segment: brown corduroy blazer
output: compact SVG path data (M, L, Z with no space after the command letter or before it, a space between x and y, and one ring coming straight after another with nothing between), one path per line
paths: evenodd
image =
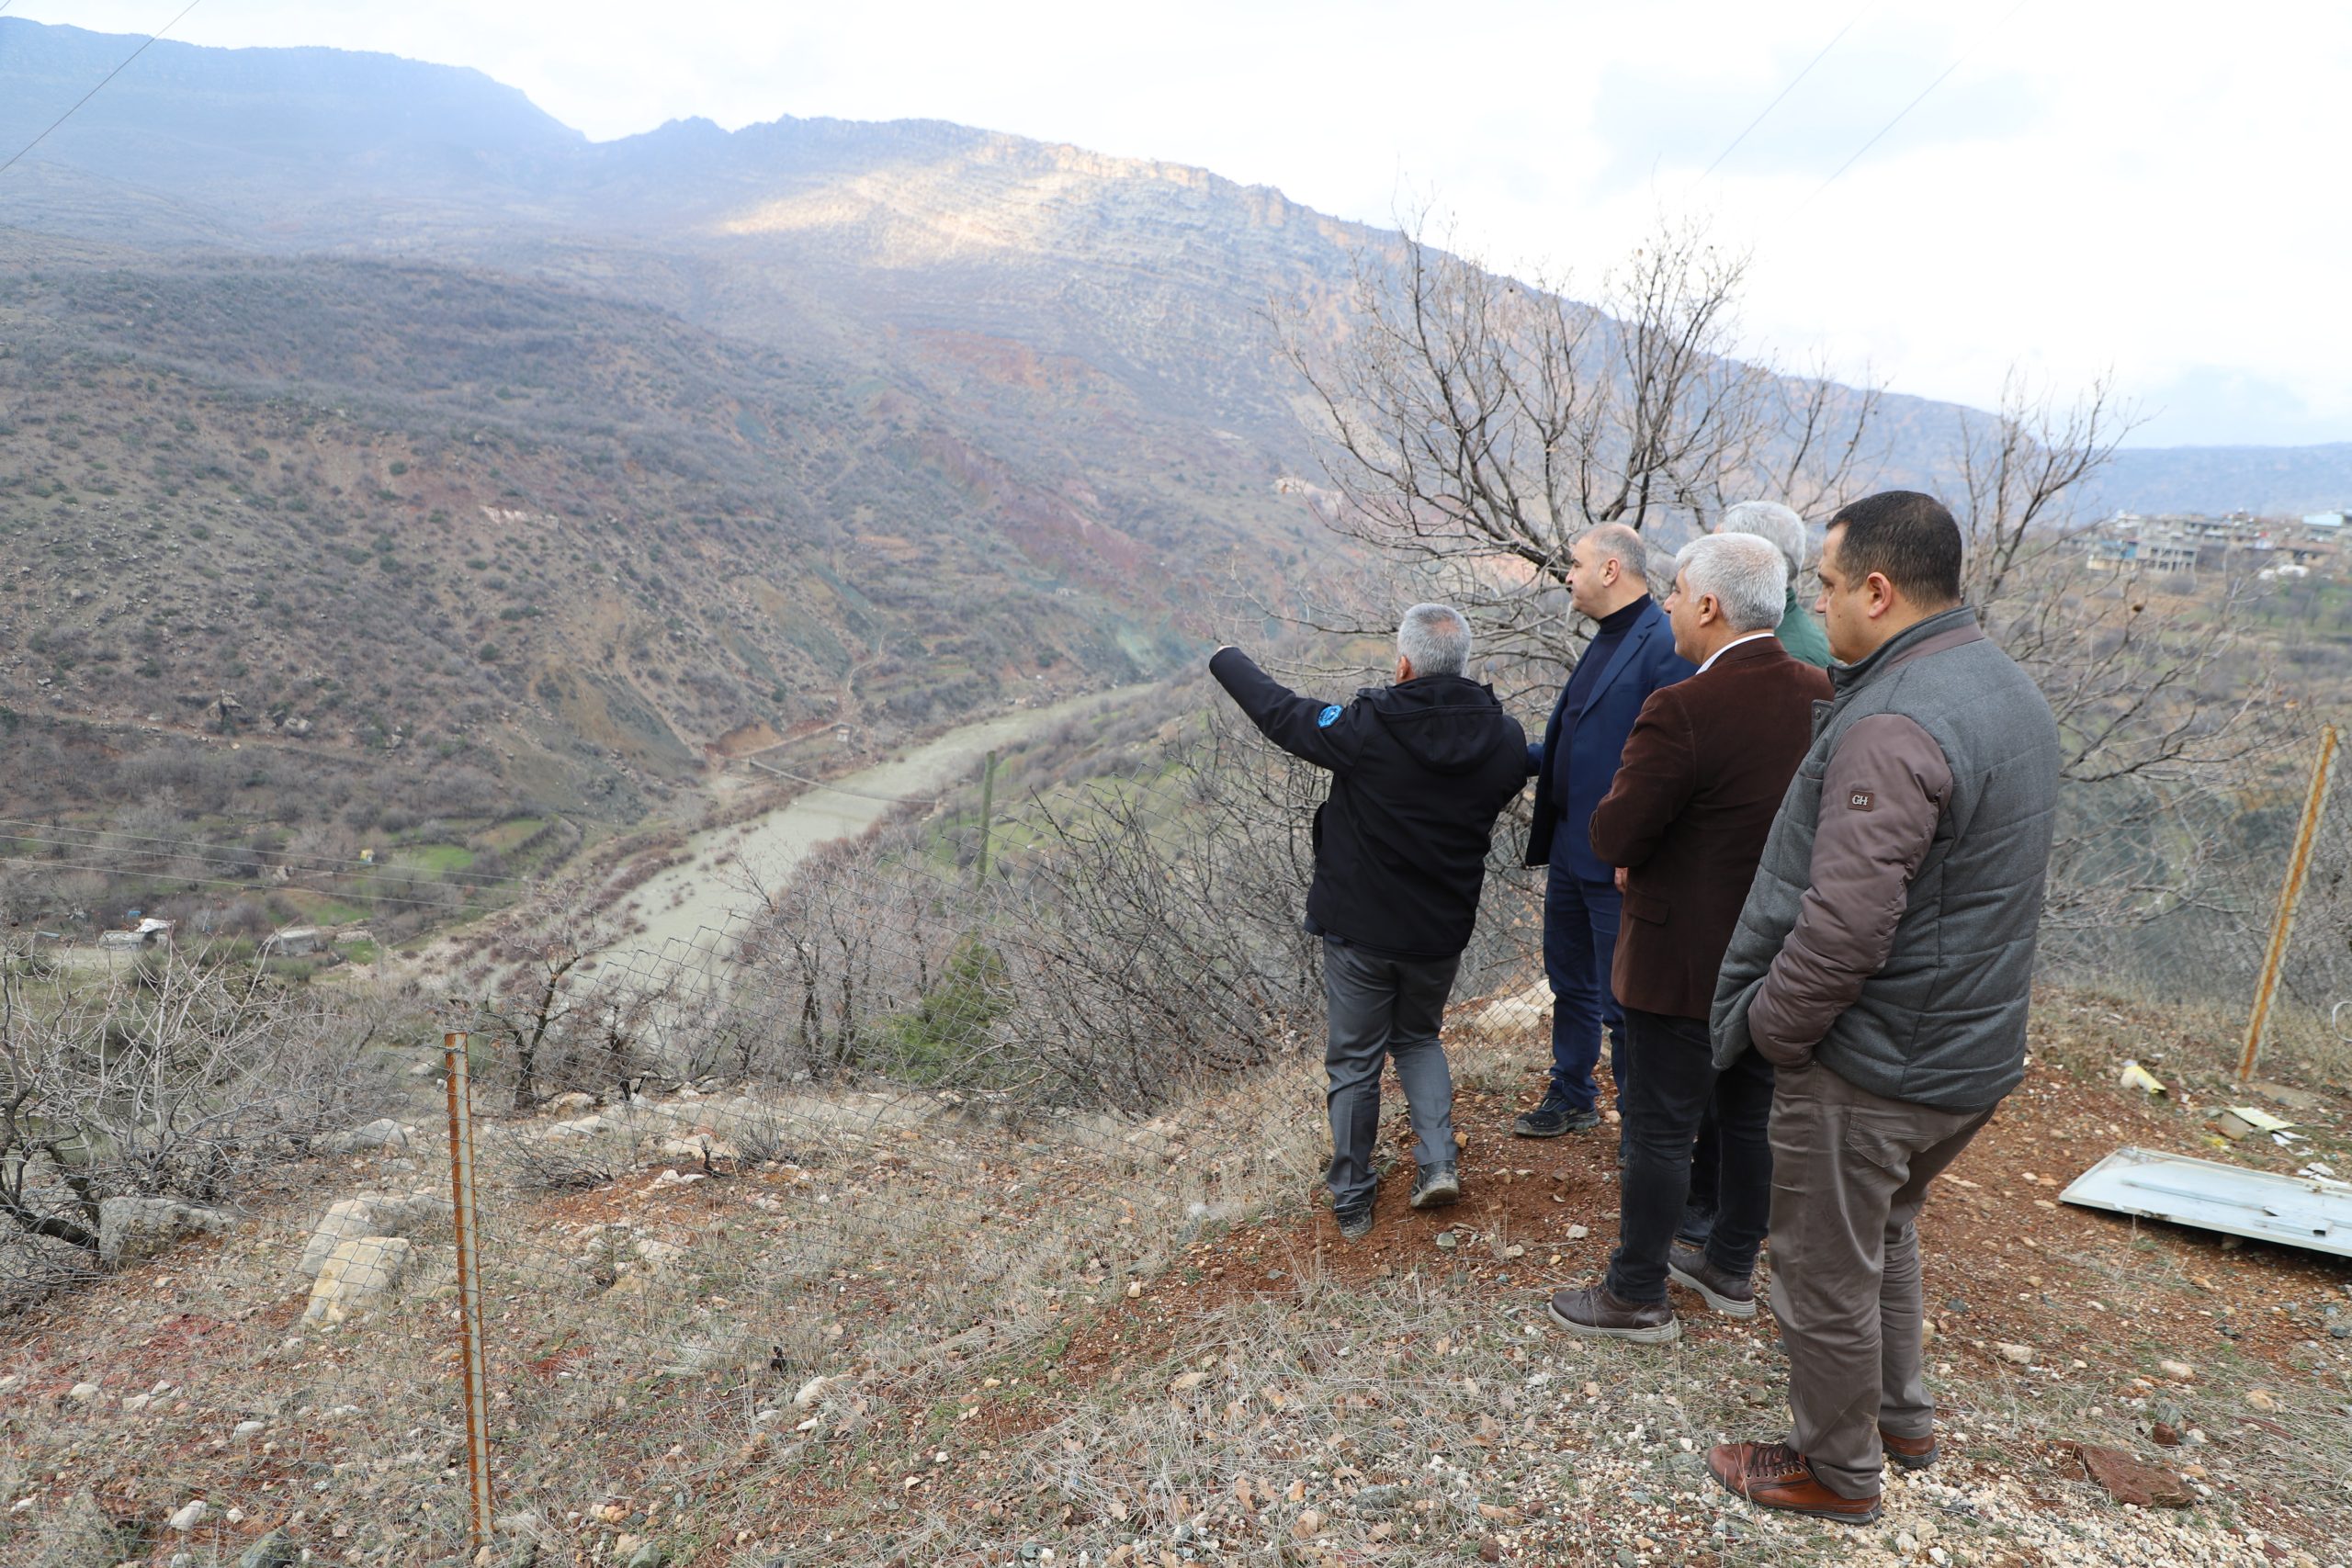
M1591 817L1590 840L1597 857L1627 872L1611 979L1617 998L1624 1006L1673 1018L1709 1017L1720 967L1780 804L1812 740L1815 704L1831 698L1827 673L1790 657L1770 635L1728 649L1705 671L1650 694L1629 737L1613 785Z

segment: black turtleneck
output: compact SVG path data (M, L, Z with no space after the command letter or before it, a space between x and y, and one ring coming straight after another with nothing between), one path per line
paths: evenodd
M1593 638L1571 671L1566 689L1566 717L1570 725L1630 630L1652 604L1646 593L1599 620ZM1564 802L1569 797L1568 762L1571 750L1566 730L1552 762L1556 797Z

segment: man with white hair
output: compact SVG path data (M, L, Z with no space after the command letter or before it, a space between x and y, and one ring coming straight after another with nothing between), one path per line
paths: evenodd
M1329 1018L1327 1103L1334 1150L1326 1179L1342 1239L1356 1240L1372 1231L1377 1187L1375 1158L1383 1062L1394 1060L1416 1136L1417 1177L1408 1201L1415 1210L1453 1203L1461 1196L1449 1066L1439 1040L1443 1009L1476 917L1493 822L1526 782L1526 737L1487 686L1466 677L1471 629L1460 610L1426 603L1408 609L1399 626L1395 684L1363 689L1346 705L1300 696L1273 681L1237 648L1221 648L1211 657L1210 672L1274 744L1334 775L1330 795L1314 816L1315 874L1306 902L1306 930L1321 937Z
M1752 536L1769 542L1780 552L1787 567L1789 584L1775 635L1791 656L1817 668L1828 669L1833 661L1821 623L1798 595L1808 551L1806 525L1793 510L1775 502L1760 500L1739 502L1727 509L1716 525L1717 535ZM1718 1209L1720 1183L1720 1148L1712 1111L1700 1124L1690 1173L1690 1194L1677 1239L1697 1249L1705 1247Z
M1754 1317L1753 1268L1764 1235L1771 1187L1772 1068L1752 1051L1717 1069L1708 1026L1720 965L1781 802L1811 739L1813 705L1831 695L1827 675L1792 658L1773 637L1788 582L1784 559L1768 541L1736 534L1697 539L1681 550L1667 610L1677 652L1698 666L1695 674L1649 695L1629 737L1613 785L1593 812L1589 834L1595 855L1619 870L1624 919L1615 952L1612 983L1625 1016L1627 1081L1621 1103L1625 1131L1620 1241L1601 1284L1555 1292L1549 1306L1555 1323L1577 1333L1653 1343L1676 1339L1680 1329L1667 1299L1669 1278L1732 1317ZM1722 1151L1722 1212L1703 1251L1676 1247L1697 1130L1712 1106Z
M1724 535L1747 535L1764 538L1777 548L1786 563L1789 587L1774 632L1789 654L1817 668L1828 669L1833 660L1825 633L1808 606L1801 603L1797 592L1807 554L1807 530L1801 517L1787 506L1766 501L1748 501L1727 508L1714 532Z

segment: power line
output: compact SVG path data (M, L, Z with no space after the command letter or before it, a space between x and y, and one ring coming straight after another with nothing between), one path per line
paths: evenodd
M61 126L150 47L196 7L202 0L188 0L188 4L168 22L144 41L53 122L0 166L0 174L4 174Z
M25 828L80 836L80 840L58 842L56 847L96 849L109 840L169 846L215 858L239 859L268 853L260 850L189 839L144 835L0 817L0 829ZM300 860L279 860L289 869L335 875L367 870L397 881L407 876L406 869L337 857L307 857ZM407 879L459 886L529 885L537 879L500 874L457 871L444 875ZM0 837L36 842L46 841L27 835L0 832Z
M925 806L936 806L941 803L938 797L911 797L873 793L807 777L759 761L756 757L745 757L744 761L753 767L793 782L835 793L884 803Z
M1801 211L1807 207L1849 170L1973 55L1977 46L1988 39L2021 10L2029 0L2017 0L2008 12L1959 55L1891 119L1850 155L1796 210Z
M1874 6L1874 0L1872 4L1864 6L1784 86L1781 90L1723 150L1692 184L1693 190L1713 174L1717 169L1821 62Z
M192 860L209 867L237 869L252 859L259 869L282 869L289 875L334 877L375 873L379 868L366 863L352 863L347 866L260 862L257 856L248 856L232 852L214 855L194 848L166 849L141 852L175 860ZM411 888L446 887L468 893L504 892L510 883L517 888L535 885L523 878L503 878L488 883L462 882L429 876L392 874L368 876L368 883ZM102 840L50 839L24 833L0 833L0 845L35 845L74 852L94 852L112 848ZM119 874L137 876L161 874L125 871Z
M90 872L111 876L123 875L117 868L79 863L0 854L0 863L18 865L36 870ZM149 879L155 881L234 888L248 892L260 891L251 882L217 878L195 877L159 877ZM371 902L405 905L421 908L444 908L447 907L443 900L403 897L394 895L371 895Z

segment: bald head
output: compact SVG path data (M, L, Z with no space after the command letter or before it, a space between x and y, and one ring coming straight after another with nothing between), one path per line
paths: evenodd
M1571 547L1568 582L1572 605L1580 613L1598 620L1646 596L1648 547L1640 533L1626 525L1612 523L1595 525L1580 534Z

